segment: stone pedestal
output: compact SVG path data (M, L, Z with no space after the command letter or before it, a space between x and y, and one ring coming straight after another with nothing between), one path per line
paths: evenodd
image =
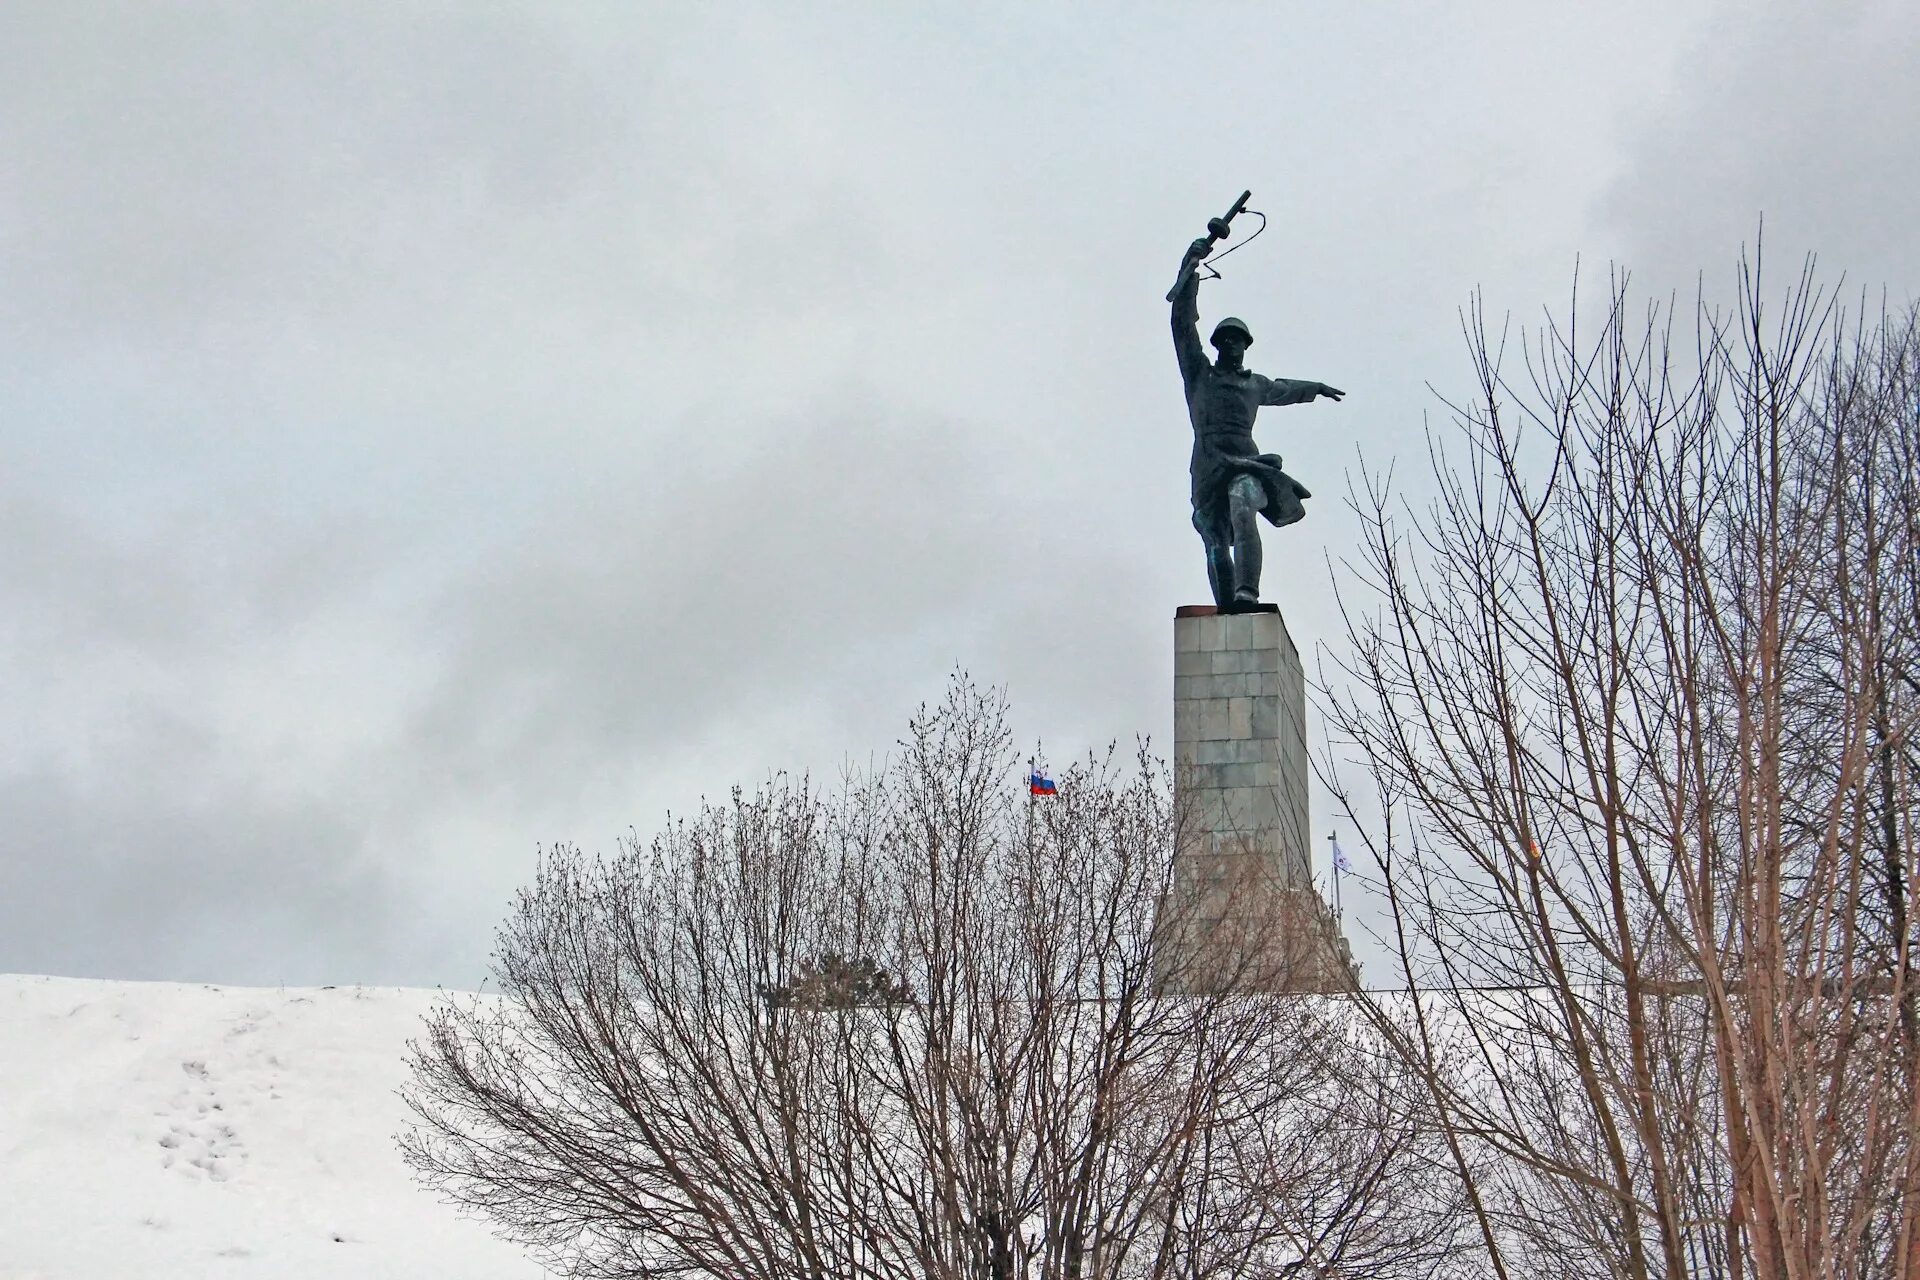
M1185 991L1239 984L1259 990L1339 988L1352 976L1351 960L1332 914L1313 888L1311 873L1304 673L1298 652L1277 611L1222 615L1209 605L1178 609L1174 625L1174 757L1176 800L1183 818L1173 886L1161 909L1167 962L1162 966L1162 988Z

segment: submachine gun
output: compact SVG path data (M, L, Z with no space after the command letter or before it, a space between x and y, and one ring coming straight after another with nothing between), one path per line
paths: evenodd
M1232 220L1245 209L1252 192L1248 190L1243 192L1223 217L1209 219L1207 241L1210 249L1213 244L1230 236ZM1185 285L1205 255L1189 257L1183 264L1173 286L1166 295L1166 301L1171 302ZM1264 228L1264 223L1255 233L1256 237Z

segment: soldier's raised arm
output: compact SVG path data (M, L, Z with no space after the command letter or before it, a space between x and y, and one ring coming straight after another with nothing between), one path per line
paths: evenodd
M1190 265L1194 267L1211 252L1212 240L1204 237L1193 241L1182 258L1182 285L1176 290L1172 303L1172 332L1177 357L1184 381L1191 383L1208 363L1198 331L1197 294L1199 279L1198 270L1187 270Z

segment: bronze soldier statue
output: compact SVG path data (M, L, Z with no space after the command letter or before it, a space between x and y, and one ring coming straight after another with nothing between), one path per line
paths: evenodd
M1223 613L1258 609L1262 551L1256 516L1263 516L1278 528L1302 519L1308 490L1284 472L1280 456L1260 453L1251 433L1260 406L1306 403L1323 396L1338 402L1344 393L1322 382L1269 378L1246 370L1241 362L1253 336L1243 320L1230 316L1217 323L1210 338L1218 359L1208 362L1197 329L1198 264L1211 253L1215 239L1225 230L1223 224L1188 247L1171 301L1173 336L1194 435L1190 468L1193 523L1205 546L1208 575L1216 604Z

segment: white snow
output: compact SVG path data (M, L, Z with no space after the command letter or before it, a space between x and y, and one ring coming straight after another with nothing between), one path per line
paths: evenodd
M436 992L392 989L257 989L0 975L0 1276L10 1280L201 1280L229 1276L242 1280L424 1280L536 1280L548 1272L412 1182L392 1139L410 1116L395 1092L405 1079L404 1048Z

